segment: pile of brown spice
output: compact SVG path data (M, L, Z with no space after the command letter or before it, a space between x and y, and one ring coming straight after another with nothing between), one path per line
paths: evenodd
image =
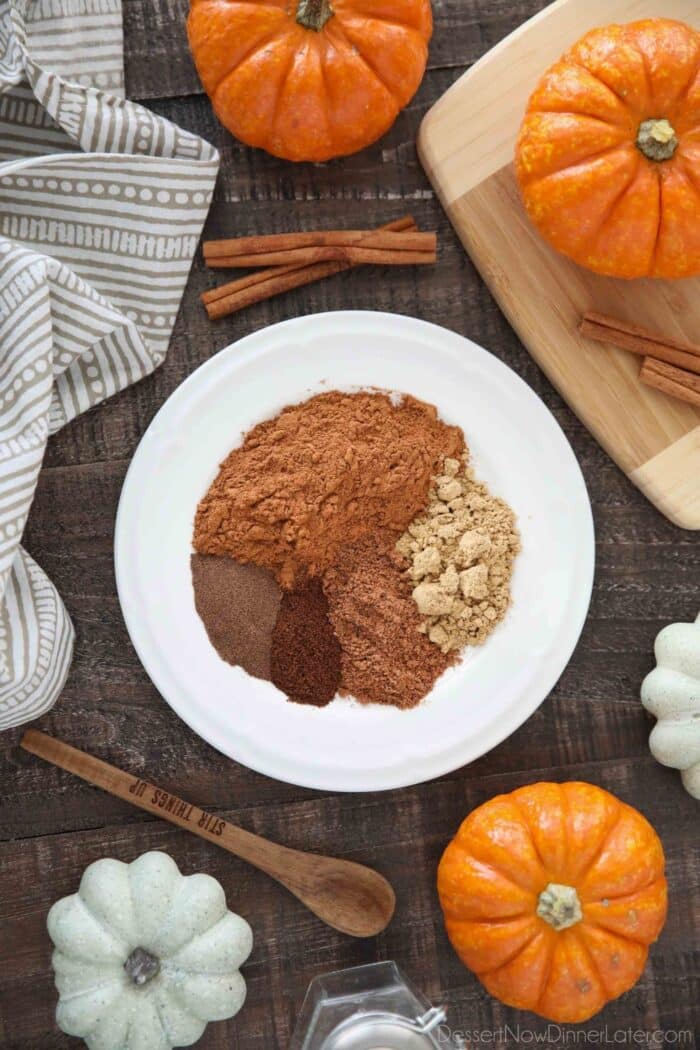
M324 575L324 588L328 598L330 619L341 646L342 691L362 702L388 704L403 708L413 707L428 693L437 679L455 659L440 652L421 632L421 617L403 577L407 565L395 549L396 535L388 530L375 530L354 543L342 548L334 565Z
M432 477L444 456L459 456L465 448L462 432L441 422L434 407L407 396L397 403L386 394L372 392L346 393L332 391L284 409L279 415L248 431L241 446L230 453L197 509L194 533L194 549L201 554L224 555L271 569L283 587L290 588L307 575L319 576L333 563L340 548L380 526L400 534L425 505Z
M328 602L319 579L311 579L300 590L284 592L271 639L271 681L293 701L323 707L335 697L341 682L341 648L328 616Z
M253 428L226 459L196 511L192 565L196 607L220 656L256 676L270 680L293 701L323 707L339 692L365 703L388 704L403 708L415 706L459 655L462 639L473 642L480 615L489 630L495 618L459 593L473 564L459 567L454 552L464 532L490 529L496 520L515 526L511 510L497 500L506 517L477 513L480 498L493 510L488 492L469 475L463 432L440 421L435 408L412 397L373 392L344 393L333 390L284 409L276 417ZM508 570L493 567L491 583L498 592L498 619L506 609L516 540L506 539ZM427 613L419 598L427 585L434 603L439 597L444 605ZM502 536L491 545L493 556L504 546ZM445 527L457 522L459 529L448 539ZM469 605L469 626L461 612Z
M207 631L211 643L224 661L241 667L254 677L270 680L271 675L272 634L280 607L282 592L272 574L256 565L239 563L230 558L193 554L191 558L191 567L196 609Z

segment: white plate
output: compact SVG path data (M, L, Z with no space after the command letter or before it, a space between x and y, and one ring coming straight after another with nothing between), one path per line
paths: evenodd
M404 316L369 312L337 312L291 320L260 331L221 351L197 370L170 397L144 434L125 480L116 523L116 576L123 614L134 645L146 670L170 706L202 737L231 758L275 778L318 789L364 791L402 787L444 774L486 753L521 725L548 695L573 653L588 609L594 568L594 537L590 505L580 469L565 436L544 404L517 375L486 351L451 331ZM224 457L250 427L318 391L365 386L405 391L436 405L443 419L463 428L478 476L517 511L523 546L513 579L513 608L485 645L468 653L462 664L446 673L419 707L406 711L339 698L323 709L292 704L270 684L256 680L218 658L195 611L189 564L194 512Z

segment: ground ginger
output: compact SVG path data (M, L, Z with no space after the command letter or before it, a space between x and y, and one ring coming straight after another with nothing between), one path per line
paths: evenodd
M510 587L515 558L520 549L520 538L514 513L504 501L492 495L484 484L474 479L466 452L462 459L446 458L442 466L443 473L434 478L426 511L414 519L398 541L396 550L408 561L406 576L412 588L412 595L422 619L419 629L446 654L467 646L482 644L505 615L511 600Z

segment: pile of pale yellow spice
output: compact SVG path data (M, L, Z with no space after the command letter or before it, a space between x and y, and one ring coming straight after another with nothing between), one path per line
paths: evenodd
M409 563L408 576L414 585L412 595L424 620L420 628L444 653L483 643L504 616L510 603L510 585L515 558L521 546L514 513L504 501L491 495L486 486L474 480L466 454L463 460L445 458L442 474L435 478L426 512L414 520L397 543L397 549Z

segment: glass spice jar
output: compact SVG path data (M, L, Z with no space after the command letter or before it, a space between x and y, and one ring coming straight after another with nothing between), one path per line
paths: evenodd
M460 1044L453 1039L445 1023L446 1013L443 1007L433 1007L423 995L415 989L394 962L383 962L335 972L315 979L309 986L289 1050L437 1050L456 1050Z

